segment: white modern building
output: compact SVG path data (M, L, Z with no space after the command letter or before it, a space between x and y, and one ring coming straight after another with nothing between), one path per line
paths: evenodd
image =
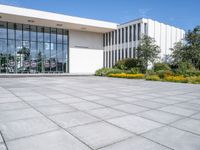
M117 30L104 34L104 63L105 67L111 67L118 61L122 59L129 58L133 58L137 57L137 52L136 50L138 46L143 35L147 35L155 39L156 43L161 49L160 58L165 61L165 60L171 53L170 48L174 47L174 43L179 42L184 39L185 33L185 31L181 29L150 19L141 18L119 25L118 24Z
M174 43L183 39L185 32L182 30L172 26L166 25L150 19L138 19L121 25L114 23L69 16L47 12L23 8L4 5L0 5L0 73L79 73L93 73L98 69L104 67L111 67L119 60L126 58L132 58L136 57L136 49L143 35L145 34L155 38L156 42L161 48L162 51L161 56L163 58L170 53L170 49Z

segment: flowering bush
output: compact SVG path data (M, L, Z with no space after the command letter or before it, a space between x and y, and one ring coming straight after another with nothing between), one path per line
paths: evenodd
M156 81L160 81L161 80L159 76L157 75L148 75L144 78L147 80Z
M186 78L183 76L167 76L163 79L166 81L173 82L186 83L187 83L187 78Z
M188 83L199 84L200 84L200 76L194 76L192 77L187 77L187 79Z
M173 76L174 73L172 71L166 70L167 71L163 70L161 70L155 73L161 78L164 78L168 76Z
M118 73L118 74L123 72L123 70L110 68L104 68L97 70L95 73L96 76L106 76L110 74L113 74Z
M111 77L122 78L137 79L143 79L145 75L143 74L130 74L123 73L119 74L110 74L107 76Z

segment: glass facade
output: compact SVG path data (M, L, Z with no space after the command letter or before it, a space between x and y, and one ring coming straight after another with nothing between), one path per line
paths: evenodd
M49 73L53 72L58 73L63 73L68 72L68 30L62 29L45 27L20 24L5 22L0 22L0 73Z

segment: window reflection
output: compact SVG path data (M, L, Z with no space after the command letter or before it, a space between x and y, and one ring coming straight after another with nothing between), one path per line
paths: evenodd
M67 72L67 68L68 38L68 31L63 29L59 29L46 27L42 27L29 25L16 24L14 23L0 22L0 73L34 73L57 72Z

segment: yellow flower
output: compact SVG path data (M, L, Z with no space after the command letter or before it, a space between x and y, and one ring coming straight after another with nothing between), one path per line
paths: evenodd
M122 73L120 74L110 74L109 77L115 77L120 78L124 78L137 79L143 79L144 78L144 74L128 74Z
M187 81L187 79L183 76L166 76L164 79L164 80L172 82L177 82L186 83Z

